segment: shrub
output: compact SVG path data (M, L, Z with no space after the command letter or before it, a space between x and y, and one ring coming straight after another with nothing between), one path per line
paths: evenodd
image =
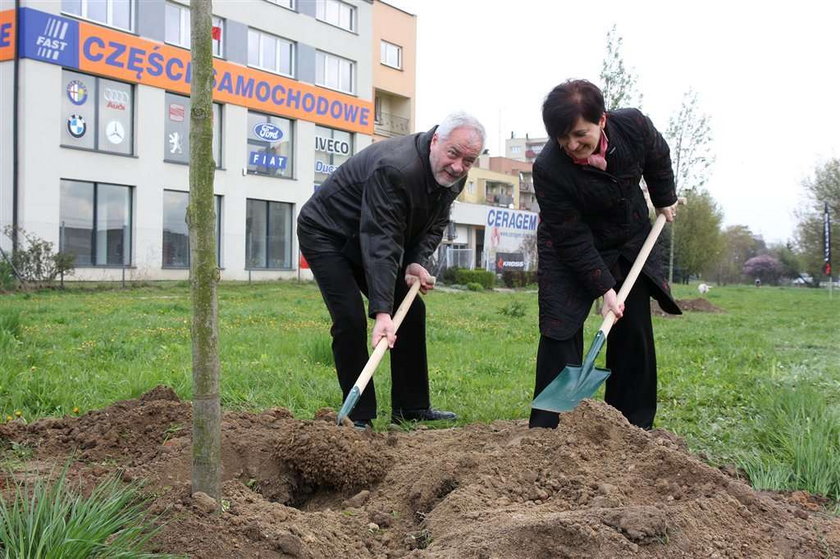
M467 289L471 291L482 291L485 289L483 285L477 282L470 282L466 284Z
M471 283L478 283L485 289L493 289L495 282L495 274L492 272L484 270L480 270L458 269L456 272L456 279L455 283L463 285L467 285Z
M449 267L444 270L442 276L442 280L444 284L455 284L456 280L457 272L460 269L457 267Z
M501 273L503 284L509 288L519 288L534 284L536 283L536 272L532 271L516 270L507 270Z
M11 265L3 259L4 260L0 260L0 291L10 291L16 287L16 279Z
M34 234L30 234L21 228L17 228L19 243L18 249L11 257L11 271L15 273L22 282L40 286L50 284L57 278L72 274L74 267L74 256L68 253L53 253L53 243L44 240ZM15 228L7 225L4 229L4 234L11 240L15 234Z

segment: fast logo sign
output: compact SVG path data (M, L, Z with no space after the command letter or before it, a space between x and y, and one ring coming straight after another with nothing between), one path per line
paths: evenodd
M78 52L79 30L78 23L69 19L29 9L21 9L21 28L23 32L23 40L21 44L21 57L31 58L74 68L78 67L79 61Z

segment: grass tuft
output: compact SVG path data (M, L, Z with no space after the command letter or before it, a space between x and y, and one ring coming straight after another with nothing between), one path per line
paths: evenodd
M30 483L18 482L11 503L0 495L0 550L4 557L34 559L81 559L90 557L107 558L146 558L171 556L143 552L143 549L156 531L145 511L145 503L139 496L137 485L124 486L117 477L111 477L96 487L87 499L69 487L66 467L54 482L38 479Z
M815 381L807 381L800 379L796 385L789 384L767 383L760 388L757 408L759 412L754 427L754 436L756 453L743 460L742 466L756 487L775 490L804 489L812 493L824 496L840 502L840 407L826 396L826 390Z

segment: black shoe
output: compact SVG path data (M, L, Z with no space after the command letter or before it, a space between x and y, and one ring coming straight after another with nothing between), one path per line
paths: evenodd
M372 420L354 420L353 423L354 428L361 430L366 430L364 429L371 428L372 430Z
M410 421L425 421L448 420L453 420L457 419L457 415L453 412L434 409L435 408L425 408L427 409L395 411L392 415L392 423L400 423Z

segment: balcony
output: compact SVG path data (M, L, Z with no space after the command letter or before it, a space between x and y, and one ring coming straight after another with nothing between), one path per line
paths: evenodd
M375 133L379 135L389 137L404 136L411 133L409 119L404 117L399 116L388 113L380 112L377 117L374 123Z
M513 203L513 198L511 195L494 193L487 193L486 200L486 205L509 208Z

